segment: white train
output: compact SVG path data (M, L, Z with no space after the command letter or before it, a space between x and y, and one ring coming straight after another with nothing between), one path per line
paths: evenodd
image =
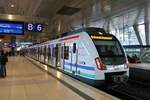
M31 57L43 63L60 70L70 75L88 83L94 85L100 85L101 83L110 82L125 82L128 80L129 74L129 69L127 65L127 59L124 50L119 42L116 37L110 34L106 33L103 29L99 28L96 28L91 27L87 28L83 28L75 31L64 33L58 38L39 44L31 46L28 48L26 48L26 55Z

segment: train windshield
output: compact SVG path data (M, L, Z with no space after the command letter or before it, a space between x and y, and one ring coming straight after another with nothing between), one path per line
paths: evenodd
M113 40L109 41L105 40L95 40L93 41L96 47L100 57L101 58L103 63L105 64L112 65L125 63L125 56L122 48L117 40Z

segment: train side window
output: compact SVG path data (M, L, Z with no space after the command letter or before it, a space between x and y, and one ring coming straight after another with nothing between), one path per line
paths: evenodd
M69 59L69 46L64 46L64 59Z
M42 55L42 47L40 47L40 55Z
M44 50L44 56L46 56L46 54L47 50L46 52L47 47L45 45Z
M40 47L40 55L42 55L42 47Z
M61 50L61 57L63 60L63 56L64 52L63 54L64 47L62 45Z
M48 55L51 60L51 48L49 46L49 54Z
M43 57L45 54L45 47L43 47L42 51Z
M55 57L58 57L58 45L56 45L55 50Z
M38 46L38 55L40 55L40 48Z
M73 53L76 53L76 43L73 43Z
M40 48L42 48L41 52L42 50L42 55L44 55L44 51L43 47Z
M52 57L56 57L56 56L55 53L56 55L55 51L56 53L55 46L52 50Z

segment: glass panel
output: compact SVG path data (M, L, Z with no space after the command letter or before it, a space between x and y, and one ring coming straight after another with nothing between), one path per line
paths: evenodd
M99 54L101 57L107 57L105 56L109 57L112 56L110 57L115 56L122 56L123 54L123 53L118 42L116 41L94 41L95 44Z
M144 25L140 25L138 26L139 30L139 33L142 40L143 45L146 45L146 41L145 32L145 25L143 24Z

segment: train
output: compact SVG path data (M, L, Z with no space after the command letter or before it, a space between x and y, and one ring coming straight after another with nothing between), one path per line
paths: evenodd
M87 27L88 28L83 28L69 32L63 33L53 38L49 41L42 43L30 46L27 48L25 48L26 56L30 57L43 63L62 72L82 81L93 85L97 85L104 84L107 82L112 83L110 82L117 83L127 82L127 81L129 77L129 68L127 63L128 63L126 54L122 46L118 40L115 36L106 32L103 28Z

